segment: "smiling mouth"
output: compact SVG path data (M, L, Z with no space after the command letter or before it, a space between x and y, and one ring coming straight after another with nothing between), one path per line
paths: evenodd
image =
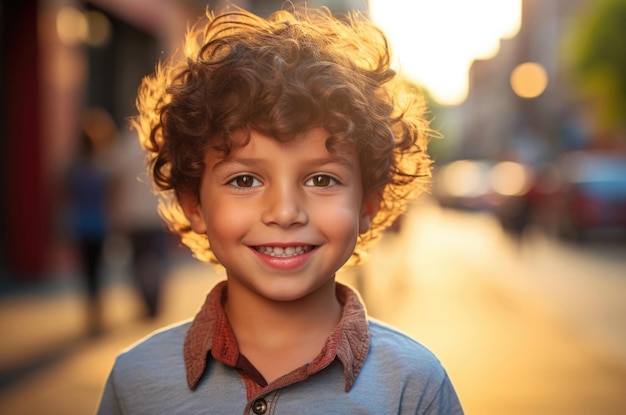
M303 245L301 246L276 247L270 246L260 246L254 247L258 252L262 254L274 257L286 258L307 253L314 249L314 246L308 245Z

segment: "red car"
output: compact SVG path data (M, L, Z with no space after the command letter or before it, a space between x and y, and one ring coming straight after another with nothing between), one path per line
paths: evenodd
M565 154L560 161L559 168L561 179L561 186L557 195L558 201L555 205L558 210L557 219L557 229L561 235L582 239L600 233L618 234L622 236L626 235L626 155L608 153L604 152L588 152L578 151Z

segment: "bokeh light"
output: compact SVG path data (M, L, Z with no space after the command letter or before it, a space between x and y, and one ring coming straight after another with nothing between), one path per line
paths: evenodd
M108 18L102 13L98 11L88 11L84 12L74 7L64 7L57 13L56 25L57 35L62 42L69 46L76 46L82 44L97 47L105 45L108 41L111 35L111 26Z
M519 65L513 70L510 79L511 87L517 95L523 98L535 98L542 94L546 88L548 83L548 76L544 67L538 63L532 62L527 62Z
M88 29L88 25L86 17L79 9L72 7L64 7L58 12L56 21L57 35L62 42L70 46L75 46L79 44L87 37Z
M108 41L111 35L111 26L108 18L102 12L96 11L89 11L85 13L85 17L88 24L88 30L84 39L84 42L89 45L97 47L105 45Z
M454 197L470 197L477 196L483 193L487 190L487 184L485 179L489 166L482 162L469 160L457 160L442 168L438 179L445 192Z
M528 190L531 184L531 176L529 170L522 164L510 161L503 161L495 165L491 171L490 176L490 183L493 190L499 194L506 196L519 196L525 194Z

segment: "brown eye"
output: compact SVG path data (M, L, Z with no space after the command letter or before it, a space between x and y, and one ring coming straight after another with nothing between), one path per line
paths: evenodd
M229 183L236 187L245 188L251 188L260 185L260 182L252 176L250 175L241 175L236 177Z
M306 185L310 186L319 187L326 187L330 186L335 183L336 183L336 180L331 177L327 175L321 174L311 177L306 183Z

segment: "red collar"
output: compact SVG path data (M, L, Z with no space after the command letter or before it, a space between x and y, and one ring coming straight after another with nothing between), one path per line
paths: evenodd
M336 283L337 297L343 307L342 319L327 339L319 355L309 364L270 384L267 388L283 387L319 371L337 358L343 364L346 392L351 388L363 364L369 348L369 335L367 319L364 308L357 294L347 286ZM223 306L226 295L226 281L222 281L215 286L208 295L204 304L192 322L184 341L184 357L189 389L195 389L206 369L209 356L231 367L236 367L239 356L239 352L234 334L227 319Z

